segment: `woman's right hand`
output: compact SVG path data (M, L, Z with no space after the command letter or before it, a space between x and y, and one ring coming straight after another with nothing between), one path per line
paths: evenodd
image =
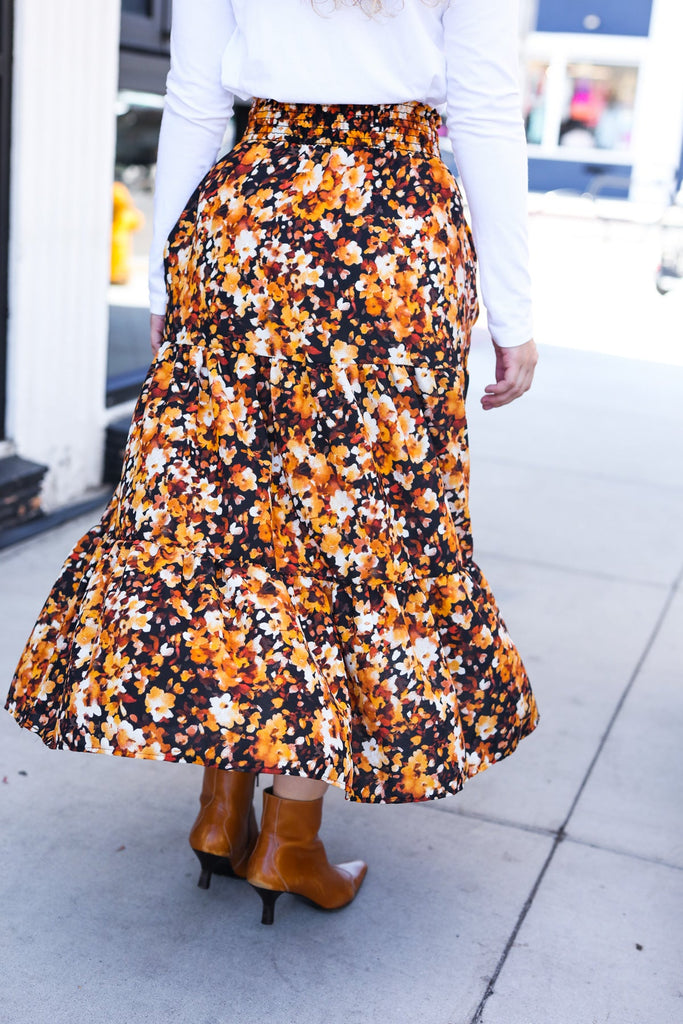
M530 389L539 355L533 339L522 345L504 348L493 342L496 356L496 383L487 386L481 399L481 403L484 410L500 407L513 401Z
M164 330L165 316L157 314L150 314L150 342L153 356L156 356L161 344Z

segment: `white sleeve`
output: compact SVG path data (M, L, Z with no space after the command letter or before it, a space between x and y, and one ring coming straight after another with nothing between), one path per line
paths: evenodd
M473 235L479 259L482 296L488 317L489 330L496 343L507 348L525 343L533 337L527 230L528 165L519 86L518 35L518 0L452 0L443 17L447 66L447 109L449 134L471 213Z
M236 26L230 0L173 0L171 44L171 68L167 79L165 104L160 133L156 176L153 241L150 256L150 308L153 313L163 314L166 304L163 258L166 240L196 187L215 161L233 108L233 96L221 85L221 64L224 51Z

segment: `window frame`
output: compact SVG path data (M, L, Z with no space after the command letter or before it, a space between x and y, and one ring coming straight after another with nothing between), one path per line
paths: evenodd
M150 8L150 15L144 15L123 11L121 15L121 47L124 49L156 54L168 55L170 47L171 15L171 0L149 0Z
M639 96L642 85L642 67L646 57L647 39L610 39L573 35L557 35L539 32L530 36L524 49L523 75L530 61L547 64L550 70L550 79L543 139L542 143L528 143L529 157L559 161L588 161L595 163L632 165L635 151L634 137L628 150L608 150L595 147L573 148L560 146L555 130L559 131L562 108L561 96L569 65L583 63L634 68L638 77L634 107L634 126L636 132L639 109Z

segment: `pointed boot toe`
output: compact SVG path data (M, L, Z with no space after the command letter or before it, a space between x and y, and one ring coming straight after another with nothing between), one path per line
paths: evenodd
M263 800L263 814L259 838L248 865L247 880L260 895L263 906L262 924L273 924L275 901L285 892L300 896L322 909L335 910L345 906L354 899L367 872L367 865L361 861L354 861L339 865L330 864L318 832L321 823L323 800L301 801L275 797L271 790L265 790Z
M338 869L346 873L350 878L354 888L354 895L358 892L366 876L368 868L365 862L358 860L344 863L337 865Z

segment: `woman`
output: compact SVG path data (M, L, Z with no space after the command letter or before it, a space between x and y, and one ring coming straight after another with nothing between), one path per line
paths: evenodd
M101 522L77 546L56 583L18 667L6 707L50 746L205 765L201 810L189 839L202 864L201 886L216 872L246 878L263 896L263 922L272 923L275 899L288 890L329 909L350 903L365 876L365 863L330 865L318 836L324 791L335 784L353 800L402 802L442 797L509 752L536 726L537 712L526 674L472 553L467 497L468 455L464 405L469 334L477 313L474 251L457 186L439 157L437 106L447 102L449 130L469 199L496 362L496 383L486 388L481 404L490 410L518 398L531 384L536 357L531 331L525 224L526 163L517 85L516 12L509 0L330 0L174 0L171 73L159 149L151 290L153 362L138 402L120 484ZM245 137L227 156L215 163L235 96L256 96ZM272 773L259 832L252 801L255 775Z

